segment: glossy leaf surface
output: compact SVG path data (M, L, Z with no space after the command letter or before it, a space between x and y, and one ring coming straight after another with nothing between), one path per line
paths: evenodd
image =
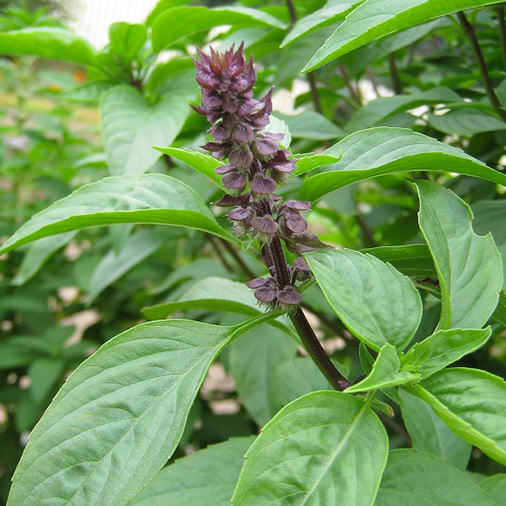
M373 503L386 461L388 448L387 436L381 423L365 402L343 393L330 391L321 391L306 395L285 406L265 427L246 454L246 459L232 501L232 505L285 504L289 501L294 504L352 504L357 506L368 505Z

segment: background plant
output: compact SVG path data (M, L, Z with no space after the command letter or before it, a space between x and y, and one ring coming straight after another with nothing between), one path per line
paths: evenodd
M3 133L2 234L10 237L4 248L1 309L2 484L4 497L27 435L71 370L102 343L107 342L68 379L34 431L12 486L10 504L40 504L43 500L96 504L197 504L201 501L242 504L289 503L396 504L408 486L412 501L500 504L505 480L500 465L505 463L504 312L504 169L505 46L504 11L500 2L398 2L367 0L363 2L250 2L211 9L188 2L160 1L144 24L117 23L110 27L110 43L100 51L45 16L10 13L0 32L0 52L10 56L2 62ZM335 368L353 385L343 393L334 391L299 345L302 332L278 309L264 312L243 282L268 275L257 254L261 245L254 237L240 241L232 234L223 209L210 206L225 194L218 161L197 149L208 141L206 120L188 107L199 100L191 55L209 42L221 52L242 41L257 63L256 97L263 97L271 87L293 91L295 111L279 113L279 95L274 95L274 114L268 128L294 156L295 171L280 193L284 199L310 201L309 231L328 244L349 249L326 249L304 254L316 280L302 284L302 307ZM97 309L85 333L68 327L69 316ZM235 381L212 382L212 374L198 390L210 364L214 375L228 372ZM80 189L41 212L15 232L27 218L76 188ZM173 463L173 458L218 443ZM300 452L312 459L291 461ZM226 23L229 31L211 30ZM171 49L167 62L158 56Z

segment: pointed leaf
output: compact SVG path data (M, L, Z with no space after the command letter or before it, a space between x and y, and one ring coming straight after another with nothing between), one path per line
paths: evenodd
M67 29L55 27L44 27L29 27L18 30L0 32L0 46L2 54L26 54L55 59L72 61L86 65L94 65L96 57L95 51L88 42Z
M450 429L465 440L481 449L486 454L504 465L506 464L506 433L503 429L506 425L506 382L497 376L481 370L461 368L451 368L441 370L419 384L407 389L421 398L429 404Z
M319 250L304 255L318 283L331 307L351 332L377 352L384 345L389 343L401 350L410 342L420 322L422 311L420 296L410 280L392 267L373 256L349 250Z
M143 47L147 39L147 30L145 26L141 24L133 24L125 22L117 22L110 25L109 30L109 38L112 51L119 57L121 61L127 65L129 65Z
M474 329L465 329L439 330L422 341L415 344L401 359L403 370L415 372L421 374L424 378L430 375L460 359L462 357L476 350L485 344L491 335L491 327L482 330Z
M390 344L386 344L381 348L370 373L364 379L345 390L346 393L353 393L379 389L384 388L388 388L420 379L420 375L402 371L400 371L400 361L395 347Z
M182 434L190 407L211 362L237 331L235 327L224 327L184 320L171 320L146 323L133 328L110 340L76 369L59 392L33 431L14 476L9 501L11 506L68 503L94 505L115 505L127 503L150 481L172 454Z
M452 464L456 467L463 470L467 468L468 463L471 453L471 445L451 431L443 421L438 417L430 406L426 402L403 389L398 389L401 410L403 419L407 430L411 438L413 448L433 455Z
M458 328L479 328L486 322L497 306L500 291L503 283L502 264L501 256L490 234L486 236L477 236L472 229L472 213L468 205L451 191L432 183L420 181L417 185L420 201L419 224L431 252L438 274L440 286L442 307L440 321L441 329Z
M183 506L205 506L211 504L215 506L228 506L236 484L243 461L244 454L254 441L254 437L245 437L241 438L233 438L227 441L213 445L177 460L172 464L164 468L145 489L128 504L132 506Z
M310 177L304 181L300 189L299 197L304 200L315 200L334 190L359 181L383 175L409 171L448 171L468 175L506 185L506 175L494 170L458 149L408 129L388 127L377 127L356 132L348 136L327 150L325 154L337 155L341 153L343 157L327 171Z
M265 427L246 454L246 459L232 501L232 505L284 504L288 501L293 504L338 504L360 506L368 506L373 503L387 458L388 438L380 421L365 402L343 393L332 391L321 391L306 395L285 406Z
M472 8L500 3L501 0L447 0L443 2L435 0L367 0L352 11L307 64L303 70L309 72L345 54L374 40L426 22L441 16Z
M207 30L216 26L245 24L249 27L257 25L269 26L275 28L284 29L286 25L276 18L260 10L239 6L230 6L211 9L203 7L183 6L168 9L156 17L152 26L153 49L158 52L183 37L196 33Z
M344 136L344 131L324 116L314 111L307 110L297 115L293 115L277 114L287 125L293 138L299 138L317 140L337 139Z
M463 506L497 506L472 478L470 474L457 469L448 463L428 454L412 449L401 449L390 452L388 463L381 484L375 506L399 506L403 505L418 506L427 506L431 505L446 506L456 505Z
M302 156L297 154L296 164L296 168L293 173L296 175L300 175L313 169L339 161L340 156L330 155L316 153Z
M141 176L109 177L97 182L85 185L35 215L16 232L0 249L0 254L40 238L65 232L96 226L112 225L123 223L146 223L171 225L194 228L208 232L233 242L236 239L219 226L212 214L196 193L188 186L176 179L161 174L150 174Z

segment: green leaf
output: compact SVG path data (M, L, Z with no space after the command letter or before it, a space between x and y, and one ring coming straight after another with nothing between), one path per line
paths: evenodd
M436 505L441 506L495 506L494 503L472 478L470 474L456 468L448 463L428 454L412 449L401 449L390 452L387 466L380 487L375 506L399 506L403 505L418 506Z
M440 142L430 137L402 128L376 127L351 134L327 150L324 154L337 155L342 153L342 159L332 166L331 170L310 177L304 181L301 187L299 197L306 200L315 200L334 190L359 181L374 177L408 171L449 171L471 176L506 185L506 175L490 168L480 161L473 158L459 149Z
M473 222L473 228L477 234L484 235L491 232L497 247L501 254L503 265L503 291L506 291L506 200L482 200L473 205L472 208L475 218Z
M482 330L472 329L461 330L463 329L439 330L422 341L415 344L401 359L403 370L415 372L421 374L424 378L432 374L458 360L462 357L478 349L485 344L491 335L491 327Z
M36 275L49 258L58 250L68 243L76 234L76 232L69 232L67 233L45 238L37 241L29 247L24 257L16 276L12 279L11 284L15 286L20 286L24 284Z
M465 470L467 466L471 453L471 445L452 432L427 403L403 389L398 389L398 393L400 400L400 406L404 422L407 430L411 438L413 448L433 455L450 463L460 469Z
M409 95L397 95L390 97L384 97L378 98L369 102L355 113L346 125L346 131L351 132L374 126L397 113L410 109L424 105L437 104L442 104L450 102L456 102L461 100L460 96L450 89L445 87L436 87L424 92L424 91Z
M360 506L371 505L374 501L387 457L388 439L383 426L366 402L340 392L322 391L309 394L294 401L283 408L264 428L248 451L232 501L232 505L287 504L338 504Z
M161 155L153 146L171 144L181 129L190 110L183 90L179 93L169 94L153 105L149 104L139 91L129 85L118 85L105 92L100 99L100 112L109 172L113 175L138 175L143 173L153 165Z
M346 393L353 393L392 387L410 382L416 381L420 379L420 375L402 371L400 371L400 361L395 347L390 344L385 344L380 350L378 355L374 363L371 371L364 379L345 390Z
M0 45L2 54L26 54L55 59L72 61L86 65L94 65L96 56L95 51L88 42L67 29L52 27L27 27L19 30L0 32Z
M275 366L294 356L297 348L296 342L279 330L262 325L246 333L242 337L231 344L228 355L230 371L234 377L238 393L242 403L259 426L264 426L282 406L276 394L273 378L275 371Z
M506 497L506 474L503 473L490 476L486 478L480 482L480 487L491 497L500 505L504 501L504 497Z
M297 115L293 115L277 114L288 126L290 133L293 138L299 138L315 140L327 140L340 138L344 136L344 131L322 115L314 111L307 110ZM338 156L338 153L331 154Z
M274 371L273 382L273 388L276 395L282 405L286 404L306 394L319 390L331 390L332 388L330 384L322 374L312 360L306 357L297 357L286 361L277 366Z
M31 362L28 372L31 381L30 392L33 399L36 403L41 403L51 391L54 386L62 374L64 369L64 363L61 358L47 357L40 357Z
M147 30L145 26L141 24L133 24L125 22L117 22L110 25L109 30L109 37L111 49L120 59L124 63L129 65L143 47L147 39Z
M437 0L367 0L360 4L352 11L307 64L302 71L309 72L337 58L374 40L426 22L441 16L472 8L501 3L501 0L448 0L444 2Z
M103 290L116 281L131 269L154 253L168 237L159 231L155 230L142 230L129 237L120 252L117 255L114 250L110 250L100 261L94 271L88 287L88 304L90 304Z
M221 176L215 173L215 169L218 167L223 165L223 162L218 160L207 154L187 149L171 147L155 147L155 149L182 162L199 172L214 182L221 187Z
M479 133L488 132L506 129L506 123L492 115L477 110L466 108L462 108L449 111L442 115L436 115L432 113L428 113L428 122L435 129L450 135L458 135L470 137Z
M293 42L317 29L322 28L343 19L351 9L365 0L328 0L323 7L313 12L309 15L299 20L290 32L285 37L280 47L284 47Z
M152 27L152 38L154 51L158 52L185 36L207 30L216 26L229 25L237 26L241 24L250 27L258 25L262 25L280 29L284 29L286 25L274 17L262 11L242 6L234 6L211 9L203 7L183 6L169 9L155 18Z
M233 438L227 441L210 446L178 460L163 469L145 489L128 504L132 506L189 506L203 506L211 504L215 506L228 506L236 484L243 461L244 454L254 441L254 437L244 437L242 438Z
M388 343L401 350L409 344L418 327L422 313L422 306L419 294L409 279L397 271L393 267L370 255L350 250L319 250L304 255L321 289L330 305L350 331L374 350L379 351L381 347Z
M304 173L312 170L319 167L339 161L340 156L329 155L316 153L302 156L301 155L297 155L298 158L295 160L296 166L294 173L294 175L300 175Z
M33 431L14 476L9 501L11 506L68 503L95 505L114 505L127 503L153 478L173 452L183 432L189 410L209 366L218 353L239 331L239 327L224 327L184 320L171 320L145 323L131 329L110 340L76 369L59 392Z
M370 254L383 261L391 264L399 271L408 276L422 279L436 277L436 272L433 261L430 255L430 251L426 245L418 244L410 244L398 246L382 246L360 250L364 253Z
M109 177L97 182L85 185L63 199L56 202L44 210L36 214L15 233L0 249L0 254L37 239L48 236L89 227L128 223L146 223L171 225L194 228L208 232L233 242L235 238L219 226L212 214L194 191L182 182L168 176L157 174L150 174L139 176L125 176Z
M472 213L468 205L451 191L432 183L421 181L417 183L420 203L419 220L420 228L430 249L438 274L440 286L442 307L440 321L441 329L458 328L479 328L486 322L497 306L500 291L503 284L502 263L501 257L491 235L477 236L471 227Z
M453 432L480 449L486 454L504 465L506 464L506 433L503 429L506 423L506 382L497 376L481 370L461 368L449 368L441 370L417 385L409 388L408 390L426 401Z

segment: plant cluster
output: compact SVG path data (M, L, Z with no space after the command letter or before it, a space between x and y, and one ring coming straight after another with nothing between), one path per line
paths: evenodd
M503 4L498 1L359 0L255 1L207 7L200 2L159 1L143 23L113 23L106 46L98 50L42 11L9 10L0 19L0 113L2 120L0 195L0 497L9 505L328 504L391 506L410 504L501 505L506 492L506 343L505 259L506 29Z

